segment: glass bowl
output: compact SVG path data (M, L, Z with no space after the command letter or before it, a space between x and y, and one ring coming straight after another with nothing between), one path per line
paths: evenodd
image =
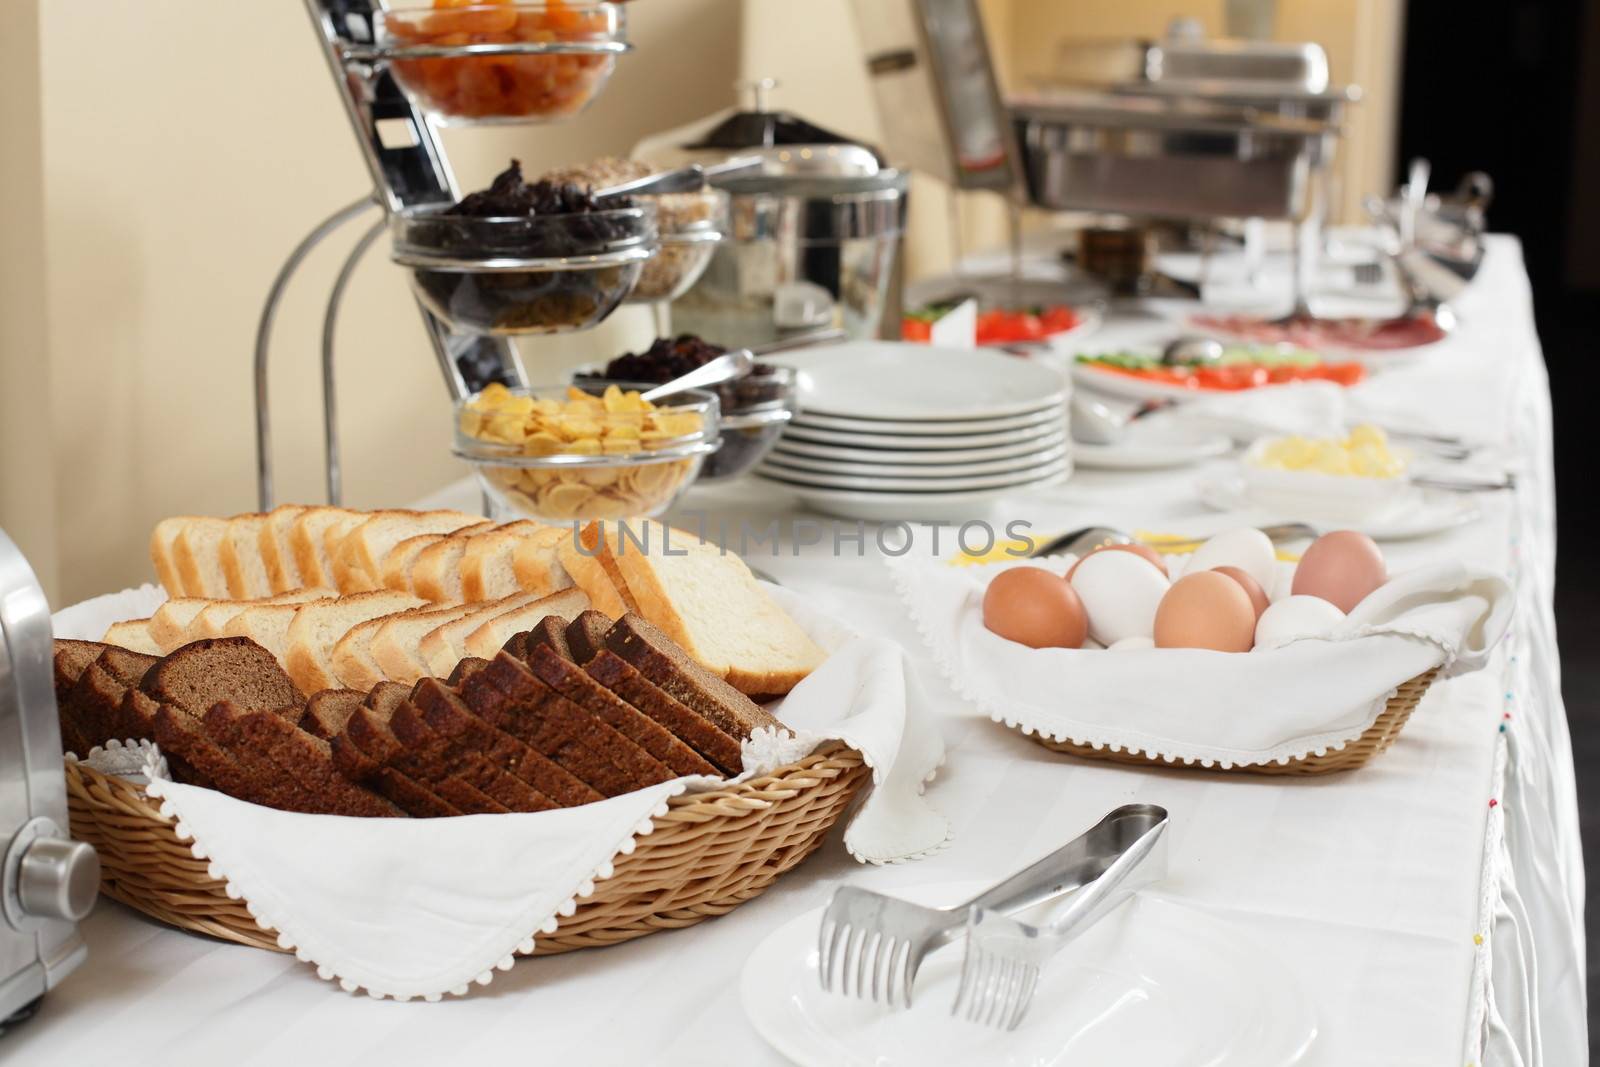
M712 482L734 478L754 468L771 450L794 415L793 406L782 403L761 406L730 414L720 423L721 447L708 458L701 472L701 481Z
M707 457L699 476L701 481L710 482L733 478L754 468L774 446L797 411L796 372L789 366L757 362L758 367L766 368L766 373L748 375L742 379L709 388L719 397L721 414L719 421L720 447ZM591 391L611 383L604 377L605 365L588 365L575 369L573 381L576 385Z
M494 4L443 8L423 7L390 9L376 14L377 56L386 60L397 84L431 121L441 124L506 124L550 121L574 116L599 94L615 70L616 55L626 50L624 13L619 5L588 0L543 3Z
M413 287L429 310L460 332L496 335L542 334L588 329L608 316L637 284L641 269L657 247L654 207L640 206L595 212L523 217L469 217L444 214L446 204L408 208L391 217L392 260L411 270Z
M646 263L634 288L624 301L631 304L672 301L686 293L703 275L725 232L727 217L727 196L714 189L698 193L684 193L638 198L642 202L654 202L657 208L660 245L658 252Z
M457 403L453 453L473 466L499 517L511 515L553 524L655 516L666 510L699 475L704 459L717 450L721 438L718 397L702 390L686 390L656 408L656 429L650 429L639 412L608 409L605 393L649 389L648 383L605 383L605 388L556 386L515 389L493 387ZM602 407L568 413L576 392L599 397ZM563 409L559 417L551 416L552 406Z

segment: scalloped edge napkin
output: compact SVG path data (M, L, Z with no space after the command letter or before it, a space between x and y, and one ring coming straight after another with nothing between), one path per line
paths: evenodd
M686 777L580 807L536 813L429 819L362 819L282 812L170 780L157 746L144 742L92 751L86 765L142 782L195 852L262 925L279 933L279 943L347 990L403 999L468 993L473 983L486 984L574 909L653 826L673 795L724 787L730 783L712 777ZM770 586L768 591L831 655L774 709L794 733L761 730L745 744L742 781L804 757L825 740L839 739L860 751L873 773L865 798L845 828L844 843L857 860L878 863L914 859L946 847L951 825L921 798L922 788L943 761L943 740L931 724L908 712L905 654L891 641L857 635L810 608L794 592ZM147 614L165 598L159 589L149 586L77 604L54 615L56 635L96 639L111 622Z
M1224 767L1282 762L1343 747L1369 728L1402 683L1438 665L1451 675L1480 667L1506 631L1514 602L1513 590L1502 577L1450 562L1398 573L1354 609L1337 633L1322 639L1302 639L1270 651L1236 654L1184 649L1128 651L1033 649L1000 638L983 627L980 604L989 579L1000 569L1042 562L1025 560L958 567L939 561L890 561L894 585L928 647L957 692L997 722L1062 741L1139 752L1167 761L1188 760Z

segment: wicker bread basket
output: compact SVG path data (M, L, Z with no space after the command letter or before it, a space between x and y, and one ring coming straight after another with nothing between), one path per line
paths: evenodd
M663 930L688 926L722 914L761 894L776 878L813 852L871 775L858 751L831 741L811 755L772 774L721 789L672 797L650 834L637 839L634 852L615 858L613 877L596 882L594 895L580 901L573 916L562 918L555 933L537 936L534 956L614 944ZM224 882L208 876L209 861L199 859L138 785L68 760L66 770L72 836L96 847L102 867L103 893L173 926L248 945L279 951L276 933L260 927L242 901L228 898Z
M1205 767L1197 760L1168 760L1138 751L1116 750L1054 739L1035 733L1028 733L1031 739L1047 748L1076 756L1142 766L1154 765L1262 775L1299 776L1324 774L1353 770L1390 747L1440 671L1434 668L1402 684L1367 730L1342 748L1292 759L1285 763Z

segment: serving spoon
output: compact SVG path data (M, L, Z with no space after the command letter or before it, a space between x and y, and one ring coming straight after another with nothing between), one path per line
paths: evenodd
M731 350L680 376L643 393L642 398L649 402L684 390L715 385L742 377L749 373L756 357L842 340L846 334L840 328L828 328L795 335L754 347Z

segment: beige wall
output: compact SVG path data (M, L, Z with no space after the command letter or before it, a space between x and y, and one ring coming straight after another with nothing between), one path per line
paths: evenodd
M55 581L55 511L52 479L37 472L49 466L49 385L48 334L45 317L38 312L44 298L44 230L38 210L42 189L37 13L32 4L0 4L0 135L6 139L0 150L0 524L25 553L48 589Z
M364 192L369 183L300 3L218 3L213 0L74 0L7 0L0 23L0 95L6 108L4 300L0 339L0 524L16 532L46 573L54 546L60 567L50 591L59 604L147 579L144 539L158 517L181 512L228 513L254 509L255 497L251 353L256 316L273 274L289 249L318 218ZM385 260L380 242L352 282L340 327L340 379L347 501L357 505L395 504L416 497L465 472L449 455L446 399L402 275ZM460 180L480 184L515 154L531 169L624 150L647 132L697 117L727 103L737 71L739 0L653 0L629 8L635 52L621 60L609 93L578 120L547 126L451 131L446 142ZM322 310L330 280L358 227L314 256L290 292L278 329L272 382L279 499L322 499L318 348ZM528 357L567 360L606 354L604 335L590 334L561 345L529 345ZM611 326L610 335L648 333L634 314Z

